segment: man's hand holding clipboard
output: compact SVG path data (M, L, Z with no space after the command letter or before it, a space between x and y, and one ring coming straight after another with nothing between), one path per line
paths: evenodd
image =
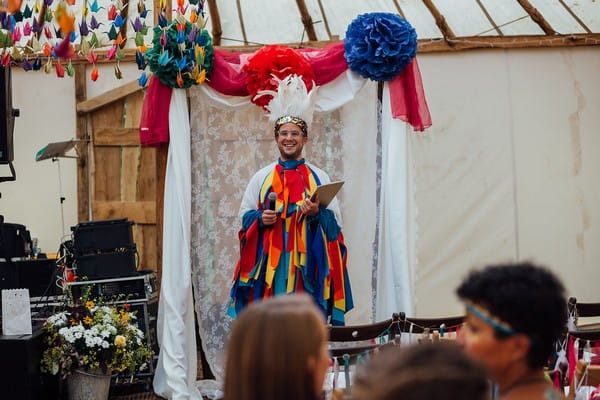
M327 207L334 198L344 184L344 181L338 181L318 186L313 194L303 202L300 208L301 212L305 215L313 216L317 214L319 206Z

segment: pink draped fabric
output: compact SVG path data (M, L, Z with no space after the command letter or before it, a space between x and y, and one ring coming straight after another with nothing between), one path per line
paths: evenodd
M390 82L390 99L393 117L400 119L408 123L417 131L422 131L432 125L431 118L425 96L420 73L416 59L414 59L399 76ZM140 140L142 145L153 146L168 142L168 109L170 101L171 89L162 84L158 79L152 77L144 102L140 127ZM243 70L243 66L253 54L226 51L214 48L214 66L210 79L207 83L211 88L224 95L237 96L248 96L249 92L246 86L246 74ZM346 71L348 67L344 55L344 41L332 44L320 49L310 48L297 49L310 61L315 73L315 82L317 86L322 86L332 81Z
M416 58L397 76L389 83L390 93L390 100L393 117L404 121L408 123L417 131L422 131L432 125L432 121L426 100L421 78L420 72Z
M252 55L252 54L225 51L220 49L215 49L214 54L215 55L214 66L208 85L220 93L225 95L240 96L249 96L246 86L246 73L242 71L243 66ZM304 55L312 65L316 78L315 82L317 86L322 86L330 82L336 78L348 68L344 55L343 42L332 44L321 49L309 48L301 49L297 50Z
M241 54L243 53L226 51L216 48L214 50L214 64L210 79L207 83L211 87L220 93L225 95L238 96L248 96L249 94L245 84L246 75L242 70L243 65Z
M146 146L158 147L162 143L168 143L169 139L169 109L172 91L171 88L161 83L159 79L152 75L145 95L140 123L139 132L141 145Z
M344 56L344 42L339 42L337 43L331 44L321 49L311 49L307 48L297 50L300 52L308 59L312 66L315 74L316 80L315 82L317 86L322 86L332 81L345 71L348 67L347 63Z

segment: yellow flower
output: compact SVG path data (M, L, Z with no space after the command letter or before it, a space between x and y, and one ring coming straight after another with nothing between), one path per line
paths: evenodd
M86 308L89 310L91 310L94 306L94 302L92 301L87 301L85 304Z
M79 323L80 322L74 319L72 317L69 321L72 326L78 325Z
M130 317L129 313L125 312L121 312L121 318L122 322L126 324L130 321Z
M119 347L124 347L126 343L126 338L122 335L118 335L115 337L114 344Z
M91 325L93 321L93 320L90 316L86 316L85 318L84 316L83 323L86 325Z

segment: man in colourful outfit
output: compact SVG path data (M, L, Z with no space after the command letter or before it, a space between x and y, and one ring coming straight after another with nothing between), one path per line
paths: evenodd
M338 202L335 198L327 207L320 206L318 197L311 198L317 186L331 182L329 176L322 170L304 160L301 153L308 140L308 129L306 121L296 116L285 115L275 120L275 140L280 152L280 160L260 170L252 177L246 189L240 208L242 228L239 234L240 244L240 257L235 270L229 315L234 316L250 302L266 297L296 292L309 292L333 325L344 325L344 313L353 308L352 296L346 266L347 253L341 230ZM275 209L269 209L269 193L276 193Z

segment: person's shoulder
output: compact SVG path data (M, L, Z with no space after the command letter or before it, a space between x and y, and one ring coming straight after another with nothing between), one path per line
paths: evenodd
M553 387L547 384L542 385L540 384L536 384L534 385L529 385L518 388L510 392L508 395L500 397L500 400L565 400L564 396Z

